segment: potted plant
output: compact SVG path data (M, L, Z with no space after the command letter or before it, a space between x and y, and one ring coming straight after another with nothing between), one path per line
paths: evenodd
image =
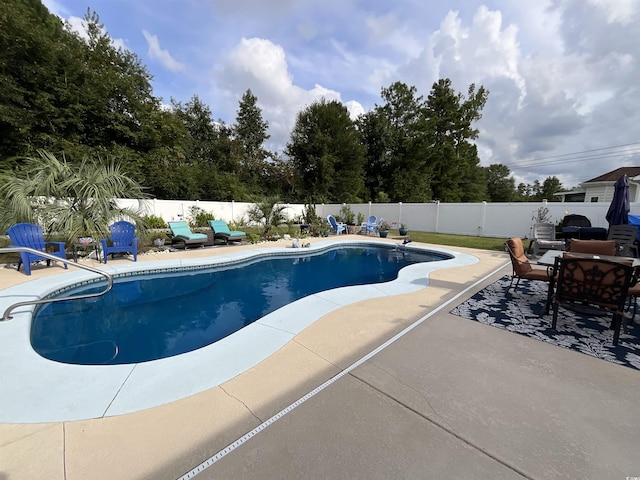
M388 234L391 227L390 226L387 221L383 221L380 226L379 229L379 234L381 238L386 238Z
M407 224L401 223L399 227L399 234L402 236L406 236L408 232L408 229L406 225Z

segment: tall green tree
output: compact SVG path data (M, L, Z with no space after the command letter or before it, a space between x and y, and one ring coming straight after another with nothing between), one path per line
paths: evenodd
M61 139L66 137L75 142L83 125L77 111L81 106L78 96L78 84L82 82L83 69L80 60L84 46L80 39L66 30L60 19L50 14L39 0L4 0L0 12L0 166L16 166L15 158L35 152L36 148L48 147L59 148Z
M295 125L286 149L300 180L299 194L304 198L308 198L315 202L348 202L357 200L363 192L364 186L363 178L364 150L354 123L350 118L346 107L338 101L327 101L323 99L310 105L298 114Z
M240 101L234 128L235 139L239 142L242 148L242 180L254 193L264 186L264 181L266 165L266 158L271 155L264 148L264 143L269 137L267 132L269 124L262 117L262 112L257 104L258 98L248 89L243 95Z
M79 99L79 115L82 127L80 134L79 143L92 147L106 148L108 153L111 146L118 146L125 149L120 151L120 156L127 156L128 152L147 152L149 145L144 136L145 130L144 126L159 114L160 105L159 99L153 96L151 82L152 77L137 55L124 48L116 48L96 13L88 10L84 18L85 31L87 38L83 54L79 60L82 65L82 81L75 85ZM138 158L135 154L128 160L133 161Z
M220 120L214 121L210 107L201 100L198 96L194 95L188 102L182 103L172 99L172 111L187 132L182 142L185 151L184 162L175 165L174 170L180 178L179 198L210 200L243 200L249 197L248 190L241 180L242 167L241 163L242 151L241 144L233 138L233 129Z
M487 189L488 197L491 202L508 202L513 200L515 196L515 181L511 175L511 171L506 165L500 164L493 164L486 168L487 182Z
M387 117L378 109L374 109L358 117L356 121L357 128L361 138L361 142L365 148L364 183L367 194L363 200L376 199L381 195L386 195L390 188L389 173L391 169L391 129Z
M546 177L541 186L538 182L536 190L534 194L534 200L539 201L546 200L550 202L557 201L561 200L554 195L563 190L563 186L558 178L554 176Z
M384 134L384 141L387 146L388 168L386 175L388 179L384 189L392 201L419 202L431 200L431 173L427 163L427 150L429 143L429 133L426 128L425 119L424 101L422 96L417 95L417 89L413 86L409 86L401 82L396 82L380 91L385 104L376 108L379 114L386 118L388 131Z
M465 196L464 185L461 180L471 178L477 174L479 162L476 147L469 141L477 138L479 130L472 128L472 123L481 118L481 111L486 103L488 92L481 86L476 93L474 84L469 86L466 99L462 94L455 92L449 79L441 79L433 85L426 103L427 130L431 136L431 144L428 150L428 161L432 172L431 183L434 198L446 202L460 202Z

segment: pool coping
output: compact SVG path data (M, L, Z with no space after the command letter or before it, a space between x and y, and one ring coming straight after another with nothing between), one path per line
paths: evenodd
M303 330L326 314L343 307L363 300L415 292L429 285L429 274L436 270L478 263L477 257L451 249L420 245L408 245L402 248L425 250L452 255L451 259L435 262L416 264L403 268L394 281L378 284L338 288L309 296L285 306L218 342L191 352L155 361L135 364L106 366L85 366L64 364L45 359L31 348L29 334L33 307L21 307L13 313L13 320L0 323L0 340L5 347L0 354L0 380L6 393L0 396L0 423L29 423L56 422L99 418L130 413L169 403L220 385L256 365L284 346ZM107 265L100 267L114 275L158 269L212 265L280 253L300 253L290 248L278 247L236 251L208 257L172 259L122 265ZM17 299L40 298L66 285L95 278L95 273L76 271L31 281L0 291L0 308L5 309ZM313 243L309 251L318 251L335 245L380 244L375 241L357 240L329 240ZM231 353L243 351L242 357L230 362Z

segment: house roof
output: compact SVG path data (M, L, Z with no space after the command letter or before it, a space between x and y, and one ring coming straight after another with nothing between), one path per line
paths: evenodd
M618 180L621 176L626 175L630 178L636 177L640 175L640 166L634 167L622 167L589 180L582 183L601 182L614 182Z

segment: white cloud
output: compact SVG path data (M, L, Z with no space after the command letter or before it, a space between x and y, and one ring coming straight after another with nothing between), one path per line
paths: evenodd
M638 13L639 3L637 0L587 0L592 4L596 6L603 11L606 15L608 23L619 23L624 25L632 23L634 16Z
M271 149L281 149L287 142L298 113L313 102L321 99L342 101L340 93L316 83L312 89L306 90L295 84L287 63L287 59L283 48L265 39L253 38L243 38L240 42L226 57L217 70L213 84L223 88L222 94L227 102L227 110L234 104L236 109L242 94L249 88L258 99L258 105L262 110L263 118L270 122ZM357 101L351 107L357 112Z
M361 115L365 113L364 109L360 103L352 100L345 103L351 119L355 120Z
M182 63L174 59L170 53L166 50L161 48L157 36L151 34L145 30L142 31L148 45L148 53L150 58L157 60L166 68L173 72L181 71L185 69L185 65Z

